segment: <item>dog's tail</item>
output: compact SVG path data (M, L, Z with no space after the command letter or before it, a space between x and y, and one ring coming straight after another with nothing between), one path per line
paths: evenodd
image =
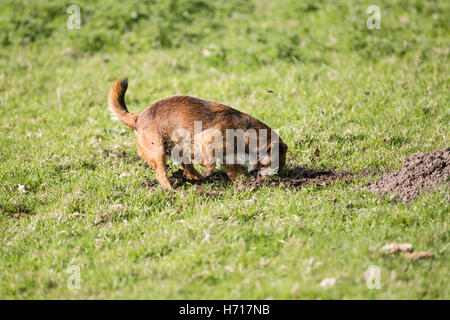
M136 130L136 122L139 116L138 115L134 115L129 112L125 103L125 95L128 85L128 80L126 79L115 81L111 87L108 98L108 108L112 113L114 118L122 122L134 130Z

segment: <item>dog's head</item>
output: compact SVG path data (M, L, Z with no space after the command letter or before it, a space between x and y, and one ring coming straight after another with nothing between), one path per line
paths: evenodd
M277 140L271 142L267 149L266 154L259 158L257 164L249 167L249 171L258 170L263 176L268 175L273 175L279 173L284 168L285 164L287 150L288 148L286 144L284 144L282 140L278 138Z

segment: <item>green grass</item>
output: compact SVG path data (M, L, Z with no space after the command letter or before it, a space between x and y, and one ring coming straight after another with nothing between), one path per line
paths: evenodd
M141 184L155 179L155 173L136 158L135 134L120 123L111 121L105 103L111 81L127 75L130 80L127 102L132 112L139 112L154 100L178 93L218 101L255 116L277 130L289 147L288 166L358 171L364 168L396 170L403 159L419 151L431 151L450 147L449 68L449 26L450 6L448 1L255 1L251 2L227 1L169 1L136 3L105 1L101 5L79 0L83 22L79 31L66 29L67 4L57 1L1 1L0 6L0 99L0 186L0 299L82 298L131 298L342 299L365 298L374 299L449 299L449 183L419 197L410 205L371 193L361 188L377 176L359 176L350 184L338 183L322 187L310 186L297 190L273 186L240 191L231 183L188 186L171 193L158 186L146 187ZM411 242L417 250L433 252L435 258L415 261L382 253L380 247L390 242ZM363 274L371 264L381 267L381 290L368 290ZM381 7L381 30L366 29L366 8L373 3ZM81 289L71 290L66 286L69 265L80 267ZM336 285L324 288L319 285L323 278L336 278ZM318 146L321 151L319 159L313 155ZM124 150L126 157L113 156Z

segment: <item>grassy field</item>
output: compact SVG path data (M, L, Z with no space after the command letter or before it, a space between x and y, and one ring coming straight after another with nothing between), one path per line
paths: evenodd
M148 182L155 180L154 172L138 159L134 133L119 122L112 122L106 107L107 92L112 81L128 75L130 82L126 100L131 112L138 113L153 101L174 94L185 94L218 101L257 117L278 131L289 148L287 166L343 170L355 173L391 171L400 167L403 159L419 151L432 151L449 147L450 115L449 92L450 1L256 1L130 1L75 2L81 9L81 29L67 29L68 3L57 1L6 1L0 4L0 299L118 298L185 299L233 298L240 299L449 299L449 183L424 194L408 205L387 196L379 196L362 188L379 175L357 174L351 183L338 182L322 187L312 185L299 189L271 186L243 190L229 182L183 186L172 193ZM383 245L394 242L411 242L416 249L434 253L434 258L417 261L381 252ZM380 289L369 289L363 274L372 264L381 268ZM367 28L367 6L377 4L381 11L381 30ZM73 288L74 278L79 273L79 288Z

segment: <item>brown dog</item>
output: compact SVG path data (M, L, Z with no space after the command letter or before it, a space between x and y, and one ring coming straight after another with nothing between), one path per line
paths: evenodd
M115 81L109 91L108 104L109 108L117 118L136 132L139 156L146 160L155 170L158 181L165 189L172 189L166 170L166 157L171 154L178 157L180 151L188 152L187 157L183 152L183 157L177 161L188 178L197 180L204 178L195 168L193 163L197 163L203 166L210 172L215 168L216 162L221 163L230 179L235 181L242 172L241 164L250 162L249 171L259 169L261 173L267 172L276 173L284 167L287 147L275 132L271 130L268 126L251 116L221 104L192 97L179 95L165 98L153 103L140 114L136 115L129 113L124 99L128 84L127 79ZM224 156L228 161L223 161Z

